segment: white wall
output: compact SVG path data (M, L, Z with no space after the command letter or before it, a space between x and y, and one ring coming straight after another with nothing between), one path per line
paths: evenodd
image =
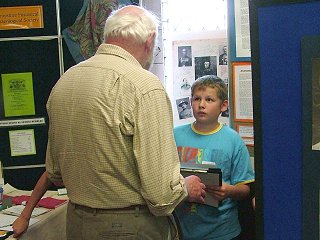
M160 26L159 26L157 47L161 48L160 49L160 52L155 56L154 63L151 68L150 71L159 77L159 78L164 86L165 86L164 72L164 59L163 61L164 56L163 45L162 36L162 32L161 11L161 1L159 0L141 0L141 5L147 9L151 11L157 15L160 21Z

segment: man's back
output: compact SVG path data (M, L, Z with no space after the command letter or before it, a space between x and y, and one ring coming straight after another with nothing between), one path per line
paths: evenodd
M50 134L52 153L58 160L64 176L64 183L68 190L69 198L75 203L100 208L108 207L113 208L144 203L140 191L140 181L137 171L132 141L134 133L135 118L133 114L143 95L150 91L163 91L162 85L157 78L147 71L143 70L139 64L130 55L121 53L122 57L102 52L90 59L70 69L59 81L51 94L49 108L54 114L49 114L52 124ZM116 54L118 49L108 49Z

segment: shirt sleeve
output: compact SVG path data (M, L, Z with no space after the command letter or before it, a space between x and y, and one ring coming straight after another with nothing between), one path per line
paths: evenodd
M172 111L170 101L164 90L157 89L149 92L143 95L136 107L136 122L135 131L133 139L133 145L135 157L141 183L141 193L152 213L157 216L169 215L174 209L187 195L187 191L184 185L184 179L180 174L180 164L173 134L173 126Z
M58 161L52 156L51 147L51 142L50 140L52 135L52 131L53 131L50 125L49 124L48 139L48 140L46 152L46 170L48 173L48 175L47 175L51 182L62 182L62 178L61 175ZM46 107L47 107L47 111L50 119L50 96L49 98Z
M245 184L249 183L254 182L254 178L255 178L253 169L251 164L250 157L249 153L246 146L243 141L239 136L237 140L238 141L238 145L237 143L238 148L236 148L236 153L234 157L232 173L231 174L232 178L231 180L231 184L235 185L240 184Z

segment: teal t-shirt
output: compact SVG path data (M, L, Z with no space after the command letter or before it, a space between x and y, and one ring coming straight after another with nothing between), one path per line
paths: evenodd
M180 161L188 163L195 163L200 164L204 162L214 162L216 166L222 170L222 181L232 185L240 183L248 183L254 181L254 173L250 161L250 157L247 148L238 133L229 127L222 125L216 130L210 133L203 133L197 132L192 129L192 123L174 128L174 134L179 155ZM207 205L185 202L177 207L175 211L179 220L185 240L211 239L218 240L229 240L239 235L241 231L241 228L238 219L237 202L229 198L221 202L218 208L212 207Z

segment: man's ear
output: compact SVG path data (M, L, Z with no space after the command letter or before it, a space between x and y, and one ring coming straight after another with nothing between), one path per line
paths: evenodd
M221 105L221 112L223 112L227 110L228 108L228 100L224 100Z
M155 41L156 33L154 32L150 34L146 41L146 42L145 46L147 51L150 52L148 51L153 51L155 43Z

